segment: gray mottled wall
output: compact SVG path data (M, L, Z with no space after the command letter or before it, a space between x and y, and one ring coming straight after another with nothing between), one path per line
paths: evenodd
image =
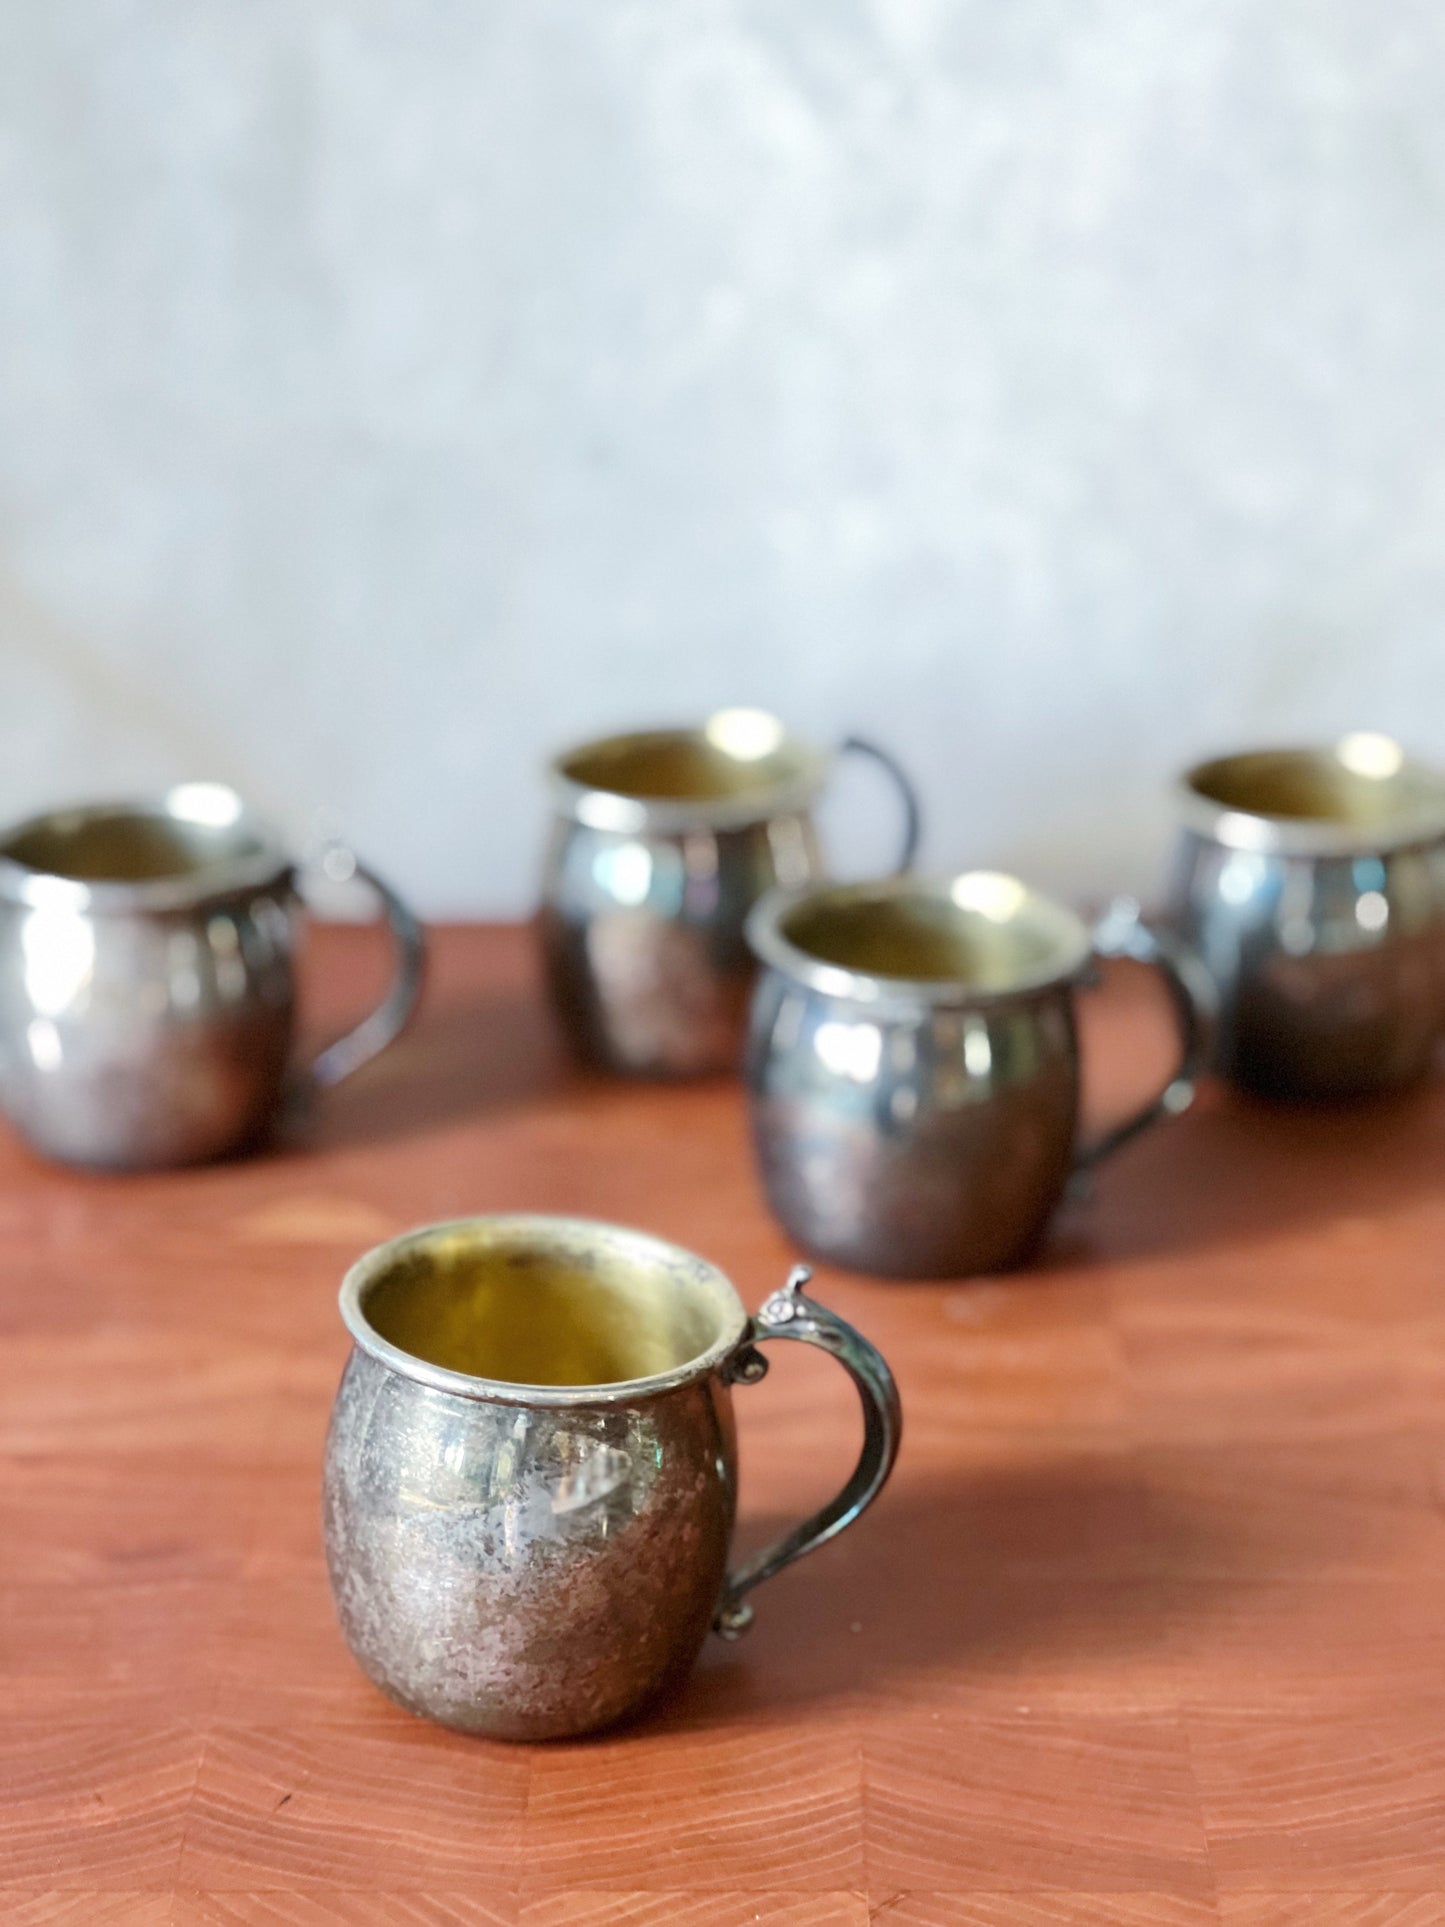
M760 701L821 738L867 726L912 761L930 799L932 863L1003 862L1072 892L1147 881L1158 855L1167 772L1210 746L1373 725L1445 756L1445 12L1365 0L253 0L0 0L0 809L208 773L230 777L293 828L324 803L432 910L511 910L529 898L544 750L595 728ZM860 772L832 815L856 865L881 858L888 835Z

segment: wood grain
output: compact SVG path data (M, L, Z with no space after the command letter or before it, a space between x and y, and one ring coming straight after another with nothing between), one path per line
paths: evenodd
M876 1717L863 1751L869 1891L922 1888L988 1891L1052 1886L1076 1891L1164 1890L1193 1895L1210 1890L1208 1851L1183 1727L1165 1715L1060 1714L1048 1708L961 1708Z
M1125 1894L1061 1892L992 1894L972 1892L905 1893L873 1916L890 1927L956 1927L964 1921L972 1927L1076 1927L1084 1921L1091 1927L1212 1927L1218 1918L1213 1901L1170 1894L1131 1893Z
M333 1302L341 1271L362 1247L412 1223L479 1209L564 1209L635 1223L709 1253L756 1303L795 1257L760 1205L734 1086L625 1087L571 1070L543 1010L525 931L445 930L423 1018L401 1046L319 1108L310 1131L245 1163L131 1180L63 1172L0 1140L0 1913L5 1922L549 1927L942 1927L942 1923L1420 1927L1445 1913L1445 1088L1357 1111L1288 1113L1210 1089L1195 1112L1120 1157L1027 1273L937 1286L885 1285L819 1268L817 1291L882 1344L899 1374L908 1426L895 1483L860 1528L767 1588L746 1641L708 1647L690 1684L643 1723L601 1741L529 1751L470 1742L412 1721L363 1680L336 1635L320 1553L316 1478L330 1400L346 1349ZM778 1531L837 1485L857 1444L857 1400L828 1360L790 1352L740 1401L746 1545ZM1154 1076L1163 1037L1149 993L1125 970L1090 1004L1086 1032L1092 1111L1118 1110ZM307 962L312 1019L323 1033L364 1002L378 965L369 932L320 931Z

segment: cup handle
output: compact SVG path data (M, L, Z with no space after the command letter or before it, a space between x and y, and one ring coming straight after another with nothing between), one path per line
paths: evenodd
M426 945L421 925L403 901L341 841L330 840L319 855L318 866L332 883L345 883L356 877L378 897L395 947L397 969L383 1001L356 1026L322 1050L310 1066L309 1081L313 1087L331 1088L378 1054L400 1034L416 1007L423 979Z
M901 765L888 751L867 739L857 736L848 736L839 746L839 753L860 755L877 763L889 775L897 790L903 807L903 834L901 854L895 867L895 874L907 873L913 867L921 834L921 807L916 789Z
M855 1471L837 1496L812 1518L726 1576L713 1623L714 1629L729 1640L738 1637L750 1625L754 1611L744 1595L786 1566L839 1534L863 1512L886 1482L896 1458L901 1435L901 1409L895 1382L883 1356L854 1327L803 1293L812 1271L801 1264L790 1272L786 1285L771 1295L750 1322L742 1345L725 1368L727 1381L751 1385L765 1376L769 1363L755 1347L758 1341L774 1338L797 1340L819 1346L840 1361L857 1385L864 1417L864 1442Z
M1162 978L1171 1002L1179 1037L1179 1059L1163 1089L1139 1110L1075 1153L1073 1172L1076 1177L1086 1174L1154 1123L1187 1110L1195 1099L1197 1080L1205 1064L1217 1000L1212 980L1196 957L1167 934L1144 921L1136 900L1122 896L1111 905L1092 930L1093 954L1106 958L1127 958L1152 966Z

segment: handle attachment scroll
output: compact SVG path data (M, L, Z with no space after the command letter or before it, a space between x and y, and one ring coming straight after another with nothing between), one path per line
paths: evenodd
M1145 921L1135 899L1124 897L1113 902L1091 933L1094 953L1105 958L1125 958L1151 966L1162 978L1170 1000L1179 1038L1179 1060L1163 1089L1136 1112L1075 1153L1074 1176L1086 1174L1157 1121L1185 1112L1194 1101L1197 1080L1205 1065L1217 1000L1213 982L1200 961L1174 939Z
M733 1383L757 1383L769 1368L756 1343L772 1338L797 1340L821 1347L841 1363L857 1385L864 1418L864 1442L853 1476L827 1506L725 1578L713 1628L729 1640L745 1632L754 1614L744 1595L781 1569L840 1533L861 1514L885 1484L897 1456L902 1427L901 1408L894 1379L880 1352L851 1325L802 1292L812 1273L807 1266L793 1268L784 1287L774 1292L751 1320L743 1346L733 1356L728 1376Z
M902 874L913 869L921 834L921 807L916 789L900 763L886 749L860 736L848 736L839 746L840 753L861 755L877 763L891 779L899 794L904 813L902 846L895 873Z
M427 946L421 925L405 903L341 841L329 839L318 858L318 866L329 881L343 885L354 878L365 884L379 900L395 947L396 967L392 983L381 1003L354 1028L322 1050L310 1067L310 1083L326 1089L341 1082L396 1039L413 1013L420 994Z

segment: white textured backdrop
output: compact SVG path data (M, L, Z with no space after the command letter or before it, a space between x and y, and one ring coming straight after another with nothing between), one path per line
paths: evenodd
M208 774L229 777L292 828L324 803L429 911L514 910L530 898L544 751L594 729L762 702L818 738L867 727L912 762L930 805L929 860L999 862L1077 894L1148 880L1161 844L1166 774L1215 745L1376 726L1445 757L1445 13L1389 0L215 0L0 0L0 809ZM859 771L832 814L855 865L881 856L890 835Z

